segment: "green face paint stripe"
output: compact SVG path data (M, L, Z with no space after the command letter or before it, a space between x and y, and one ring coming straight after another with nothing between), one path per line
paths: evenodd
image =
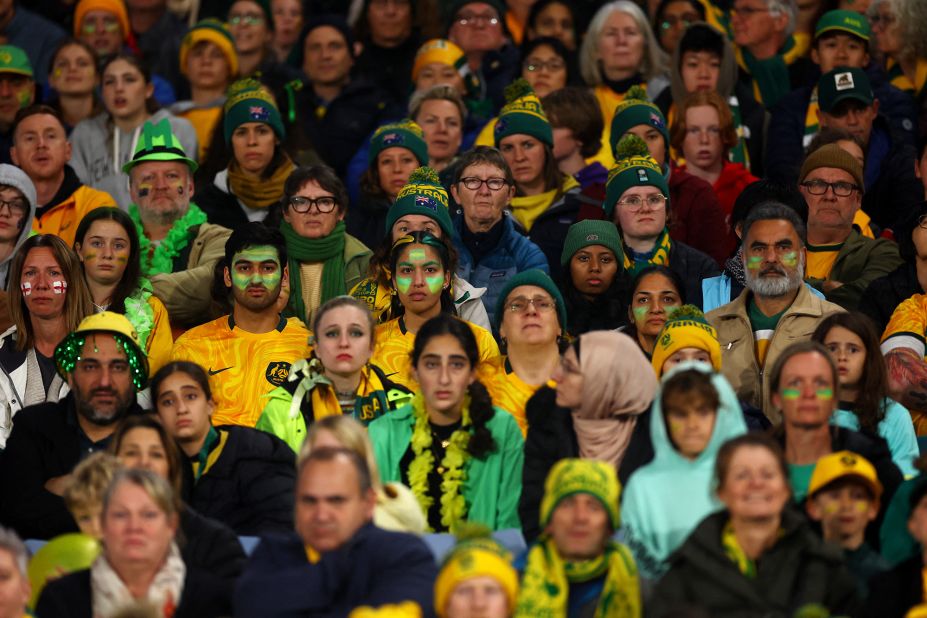
M444 275L439 275L437 276L432 276L424 277L428 288L431 293L439 293L443 287L444 283Z
M782 264L789 266L794 266L797 262L797 253L793 250L782 255Z
M788 400L796 400L800 397L801 393L800 389L792 388L783 388L781 394L782 398Z
M632 310L634 314L636 319L643 319L646 315L648 311L648 307L644 306L645 307L634 307Z
M282 279L282 270L276 249L268 245L258 245L260 246L249 247L235 253L232 260L233 265L231 278L234 286L244 291L249 285L262 285L269 289L275 288ZM248 274L238 272L236 267L241 261L257 267L254 271ZM272 261L278 267L274 273L261 273L261 265Z
M747 267L751 269L758 269L762 263L764 258L759 256L749 256L747 262Z
M829 400L833 398L833 389L829 388L820 388L816 390L816 395L818 399Z
M396 282L397 290L405 295L410 290L412 283L412 278L410 277L396 276Z
M419 248L414 248L410 250L408 255L409 259L415 260L419 261L427 259L427 255L425 251Z

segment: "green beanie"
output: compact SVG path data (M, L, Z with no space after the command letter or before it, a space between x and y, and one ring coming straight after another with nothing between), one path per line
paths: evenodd
M401 121L380 126L371 138L368 156L368 164L372 166L381 152L392 147L399 147L408 149L416 158L420 166L424 166L430 163L423 131L419 125L410 119L406 119Z
M670 140L666 120L658 107L647 99L646 90L640 86L632 86L627 92L622 100L617 106L612 120L610 138L612 150L614 152L621 137L635 126L644 125L657 129L663 135L665 147L669 148Z
M194 160L188 158L179 140L173 133L170 123L167 118L163 118L156 125L147 120L143 126L132 158L122 166L123 173L128 174L136 166L142 163L152 161L164 162L175 161L184 163L189 167L191 174L196 172L198 165Z
M539 99L527 81L520 78L505 88L506 104L500 112L494 128L494 142L497 149L502 139L511 135L523 134L531 136L552 147L553 143L552 129Z
M508 296L516 287L528 285L540 287L549 293L555 302L558 317L561 328L566 328L567 320L566 307L561 292L549 275L538 269L530 269L521 272L510 278L502 288L497 299L494 317L494 326L497 332L501 324L505 309L505 304Z
M606 247L613 252L619 263L623 261L623 250L620 237L616 225L611 221L588 219L572 224L567 232L561 257L561 265L565 267L579 250L589 246L597 245Z
M391 205L387 212L386 223L386 234L389 235L394 223L403 216L410 214L414 214L427 216L435 220L441 228L445 238L449 241L453 235L452 224L448 209L448 195L441 183L437 172L429 167L419 167L411 173L408 182L399 192L395 203Z
M230 85L224 109L224 122L223 126L226 143L230 145L232 134L237 127L248 122L257 122L269 125L281 141L285 139L286 133L274 96L262 83L252 78L247 78L236 81Z
M617 530L620 523L619 501L620 497L620 484L617 478L614 466L602 461L573 458L566 458L558 461L550 470L545 481L545 488L540 507L540 523L543 528L549 523L553 512L562 500L573 495L583 493L593 496L601 502L607 513L613 530Z
M658 188L667 199L666 206L669 211L669 192L667 180L660 166L650 155L645 142L634 134L626 134L618 143L615 154L616 164L609 172L606 187L606 197L603 205L607 220L612 220L616 204L626 190L634 186L652 186Z

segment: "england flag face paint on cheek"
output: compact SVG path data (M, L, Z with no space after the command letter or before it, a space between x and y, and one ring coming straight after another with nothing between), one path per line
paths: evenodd
M56 280L52 282L52 289L53 293L57 295L64 294L67 289L67 282L63 280Z
M22 282L20 287L22 292L23 296L30 296L32 293L32 284L29 282Z

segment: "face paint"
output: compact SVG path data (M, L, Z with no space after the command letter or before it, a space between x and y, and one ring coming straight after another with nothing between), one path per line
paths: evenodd
M67 282L63 280L56 280L52 282L52 289L53 293L57 295L64 294L67 289Z
M869 508L869 503L864 500L857 500L854 504L856 511L860 513L865 513Z
M278 253L273 247L266 245L249 247L238 252L233 255L232 264L236 265L243 261L251 264L254 270L250 273L241 273L233 266L231 277L233 285L244 292L249 286L262 286L268 289L274 289L280 282L282 274ZM278 268L272 273L262 273L260 265L267 262L274 262Z
M32 292L32 284L29 282L22 282L20 287L22 292L24 296L30 296Z
M150 193L152 186L150 183L140 183L138 189L138 193L139 197L147 197Z
M430 292L433 294L439 293L443 289L444 281L444 275L436 275L434 276L426 276L425 278L426 284Z
M425 260L427 256L425 250L416 248L409 251L409 259L412 260L419 260L417 261Z
M664 306L664 312L669 320L680 308L680 306L677 306Z
M784 254L781 259L783 265L790 267L794 267L798 264L797 254L795 251L791 251Z
M60 67L54 69L53 74L56 77L60 77L62 74L62 70Z
M32 102L32 94L31 88L27 88L17 93L17 97L20 107L23 108L31 104Z
M633 308L632 311L635 317L635 321L640 321L644 320L647 314L648 310L648 306L639 306Z
M800 389L794 388L783 388L781 392L781 397L786 400L796 400L800 397L801 393Z
M678 420L673 419L669 419L669 426L671 433L678 433L683 431L684 427L684 423Z
M824 510L825 514L831 515L838 512L839 508L838 504L832 502L828 502L828 503L824 505Z
M747 268L753 270L757 270L760 268L764 258L760 256L750 256L747 260Z
M833 389L829 388L820 388L816 390L816 398L823 400L831 400L833 397Z
M401 276L397 275L396 280L396 284L398 291L404 294L407 294L412 284L412 278L410 277Z
M185 193L186 187L183 181L177 180L179 181L171 181L171 186L175 188L179 196L183 196Z

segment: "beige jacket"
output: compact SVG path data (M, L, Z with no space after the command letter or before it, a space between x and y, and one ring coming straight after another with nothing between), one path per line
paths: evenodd
M781 413L770 404L769 373L779 355L792 343L808 340L820 321L829 315L845 311L840 306L816 297L802 284L794 301L781 318L770 342L767 351L764 369L760 369L756 356L753 332L748 315L747 302L750 291L745 289L735 300L708 313L707 320L716 328L722 351L722 372L732 385L740 400L762 409L769 420L777 427L781 421Z

